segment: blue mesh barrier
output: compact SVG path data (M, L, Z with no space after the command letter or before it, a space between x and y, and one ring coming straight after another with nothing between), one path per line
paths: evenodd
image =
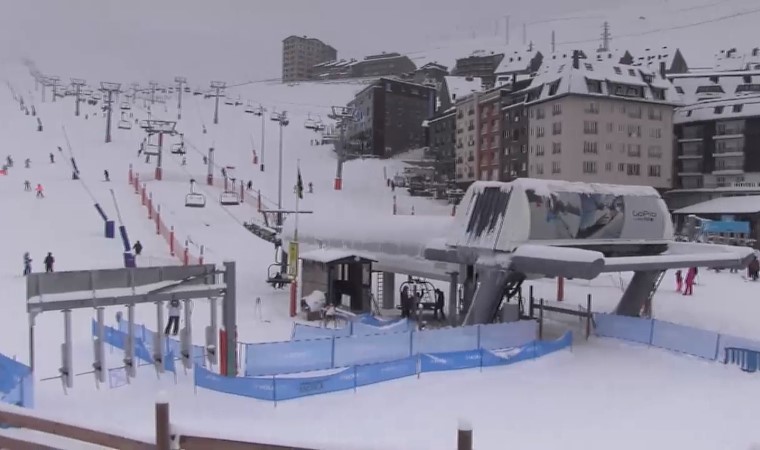
M711 360L715 360L718 352L718 333L708 331L662 321L655 319L651 345L700 357Z
M531 320L525 320L516 322L498 324L480 325L480 348L488 350L518 347L538 339L538 322Z
M201 367L206 367L206 350L204 346L192 345L192 356L194 363L203 366Z
M407 322L408 324L408 319L404 318L398 318L386 320L380 319L374 316L369 314L361 315L357 322L368 325L378 327L382 327L392 325L394 325L399 322Z
M410 357L410 331L400 333L392 333L368 335L357 335L334 339L334 354L333 367L340 367L390 361Z
M204 368L199 365L194 365L194 371L195 385L207 389L237 395L272 401L275 400L274 395L274 378L230 377L219 375Z
M304 325L303 324L295 323L292 330L291 340L304 340L324 338L341 337L351 335L351 325L345 327L336 329Z
M246 376L270 375L328 369L333 367L332 362L333 338L299 341L293 341L272 343L246 344Z
M33 407L33 375L29 367L4 355L0 354L0 401L29 408Z
M651 344L653 321L649 319L645 319L633 317L622 316L611 314L594 314L595 325L595 333L599 336L616 338L640 343Z
M479 367L481 366L481 350L470 350L468 351L460 351L430 354L420 354L420 372L428 372L454 370Z
M355 366L356 386L363 386L405 377L416 375L418 358L413 356L390 362Z
M760 351L760 342L745 338L722 334L719 336L718 351L717 357L718 361L723 361L726 356L725 348L729 347L746 349L756 351Z
M274 382L274 395L276 400L287 400L307 396L351 389L355 388L355 369L352 367L333 374L318 376L292 377L275 377Z
M534 345L536 358L541 357L547 354L558 351L571 346L572 344L572 332L568 331L563 336L556 340L552 341L536 341Z
M413 330L412 323L406 319L383 325L373 325L360 322L354 322L352 328L352 335L363 335L376 334L393 333L409 331Z
M490 350L482 349L482 366L487 367L512 364L518 362L535 358L536 356L536 352L535 341L518 347Z
M469 327L463 327L421 331L413 333L413 339L412 354L455 352L478 349L478 344L479 326L473 326Z

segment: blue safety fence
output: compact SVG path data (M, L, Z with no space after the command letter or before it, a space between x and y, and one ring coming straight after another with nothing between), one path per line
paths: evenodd
M360 316L357 320L348 322L345 326L338 328L331 328L314 326L295 323L291 334L291 340L302 340L323 338L342 337L346 336L411 331L414 326L408 319L401 319L385 321L376 318L370 315Z
M280 374L263 377L227 377L217 374L199 366L195 367L195 385L205 389L264 400L279 401L332 392L349 390L368 385L411 376L418 376L422 373L504 365L536 358L572 346L572 334L569 332L556 341L541 341L531 340L517 347L495 350L479 349L438 353L423 353L385 362L370 364L357 364L318 373ZM358 336L334 339L336 340L362 338Z
M4 355L0 354L0 401L11 404L24 407L32 408L34 401L34 388L33 375L30 367Z
M595 314L596 332L597 336L610 337L645 344L714 361L723 361L726 357L726 348L735 348L756 351L760 351L760 342L747 339L672 323L664 321L607 314Z
M152 343L156 332L152 331L143 324L133 324L134 329L135 339L139 338L145 342L150 342ZM177 357L182 356L182 345L180 340L165 336L164 340L166 347L166 354L171 353ZM192 345L192 353L191 357L196 364L206 365L206 350L204 346L198 345ZM125 341L129 328L129 322L122 320L117 322L118 329L124 336ZM123 350L124 346L113 345Z
M371 364L396 360L424 353L445 353L484 349L514 348L537 339L538 327L536 321L522 321L509 323L416 331L396 331L396 327L404 330L411 322L400 321L391 326L371 329L382 331L371 335L361 332L346 336L328 336L319 338L270 343L244 344L246 365L244 372L246 376L261 376L339 368L351 365ZM354 331L360 324L354 323Z

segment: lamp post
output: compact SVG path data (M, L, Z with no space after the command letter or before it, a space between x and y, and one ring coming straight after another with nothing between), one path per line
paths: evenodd
M268 110L261 105L254 111L254 115L261 117L261 156L260 171L263 172L265 171L264 155L265 153L265 114Z
M278 167L278 202L277 200L278 207L277 222L278 226L282 227L282 186L283 164L283 128L289 124L289 120L287 118L287 112L285 111L278 113L276 111L272 113L271 120L279 123L279 144Z

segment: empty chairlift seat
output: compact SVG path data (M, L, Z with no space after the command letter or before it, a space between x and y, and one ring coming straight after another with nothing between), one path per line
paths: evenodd
M229 191L227 192L223 192L220 196L220 204L226 206L234 206L240 204L240 200L238 194L234 192Z
M185 207L201 208L205 207L206 199L204 195L199 193L191 193L186 195L185 202Z
M118 124L118 128L120 129L127 130L131 130L132 126L131 122L127 120L120 120Z

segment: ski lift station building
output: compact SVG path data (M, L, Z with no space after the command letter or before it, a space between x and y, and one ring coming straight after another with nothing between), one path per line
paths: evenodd
M645 303L650 301L666 269L693 267L730 267L746 265L754 256L751 248L674 241L673 225L667 207L657 191L652 187L592 184L530 179L519 179L512 182L475 182L467 190L455 217L429 216L386 216L356 215L354 221L335 222L333 214L316 212L300 220L299 239L302 254L320 248L344 250L374 261L373 269L383 273L384 286L382 296L382 308L393 308L395 303L394 273L450 282L448 299L456 298L460 286L464 294L459 305L449 301L448 312L464 311L458 323L473 324L494 322L508 291L513 293L526 278L554 277L592 279L605 272L635 272L615 311L624 315L638 315ZM285 223L282 241L289 242L293 236L293 223Z

